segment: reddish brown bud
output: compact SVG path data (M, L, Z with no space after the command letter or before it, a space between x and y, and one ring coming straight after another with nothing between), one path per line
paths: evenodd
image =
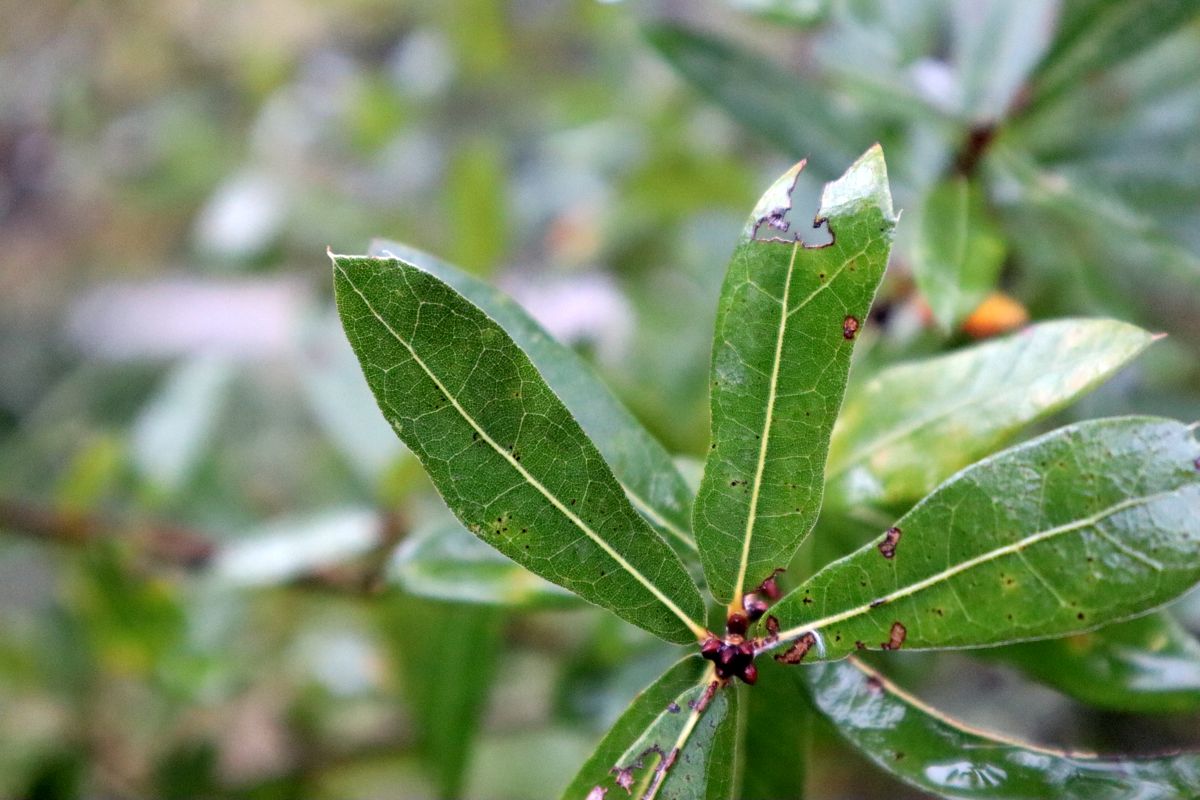
M772 601L778 600L781 594L776 581L777 574L787 571L783 568L776 568L758 587L757 592L764 594Z
M728 616L726 629L729 635L744 636L748 628L749 621L745 614L739 613L735 613Z
M769 608L768 604L757 595L753 593L749 593L743 596L742 605L750 622L754 622L761 618Z
M739 677L748 685L752 685L756 683L758 672L757 667L752 663L746 666Z

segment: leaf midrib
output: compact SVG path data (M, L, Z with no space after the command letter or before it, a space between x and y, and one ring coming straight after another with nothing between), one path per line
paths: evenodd
M769 650L796 639L808 632L814 632L834 624L857 617L915 594L964 572L1004 556L1022 552L1025 548L1060 535L1096 525L1100 521L1127 509L1150 504L1160 499L1177 494L1181 490L1177 488L1141 497L1124 500L1086 517L1032 534L1013 543L988 551L864 604L812 622L799 625L780 633L777 641L759 651ZM1157 571L1163 570L1160 564Z
M782 358L783 344L790 315L788 308L791 280L794 273L795 263L801 244L798 240L793 246L788 266L780 304L780 320L769 386L759 453L755 472L736 581L729 607L735 612L740 609L740 602L744 587L754 529L757 517L757 508L765 466ZM804 301L811 300L812 295Z
M430 379L458 413L494 451L504 458L525 481L539 491L551 504L628 573L639 582L699 638L703 638L707 630L695 621L610 545L575 514L490 436L461 405L454 394L441 381L419 356L413 346L385 320L343 267L338 263L337 269L368 310L396 341L407 350L414 361Z

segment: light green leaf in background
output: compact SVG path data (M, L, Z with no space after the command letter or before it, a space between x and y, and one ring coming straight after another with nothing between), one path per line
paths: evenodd
M673 551L635 511L597 449L520 349L498 324L436 277L400 260L333 255L338 308L346 331L384 415L422 463L454 514L476 535L527 568L669 641L688 643L704 635L704 605L698 589Z
M952 4L949 13L951 17L951 58L958 81L962 113L966 122L976 125L992 123L1003 119L1018 96L1029 76L1052 42L1060 0L1026 0L1016 3L1006 0L973 0L969 2Z
M915 501L959 469L990 453L1012 439L1022 428L1064 406L1101 383L1153 342L1155 337L1137 327L1114 320L1073 319L1039 323L1006 338L969 347L949 354L886 368L859 386L852 385L833 433L827 470L826 506L848 508L865 505L893 506Z
M953 176L933 186L925 197L914 252L913 271L917 284L943 331L951 331L994 289L1005 255L1005 242L997 225L991 217L983 192L978 184L962 176Z
M1110 758L1064 752L973 729L946 716L913 697L853 657L841 662L812 665L796 671L808 686L812 703L862 755L879 767L908 784L939 797L986 800L1053 798L1060 800L1176 800L1200 795L1200 755L1188 754L1150 758Z
M1200 16L1200 7L1192 0L1071 0L1066 2L1055 41L1031 81L1033 92L1031 103L1035 105L1049 101L1098 71L1110 69L1154 45L1168 35L1176 32Z
M824 647L808 657L836 659L860 649L918 649L975 647L1066 635L1135 616L1175 598L1200 580L1200 446L1187 426L1163 418L1127 417L1091 421L1065 427L975 464L952 477L872 543L821 570L773 607L785 642L816 630Z
M669 454L628 411L575 351L553 339L522 307L504 293L450 265L416 249L394 242L379 239L371 245L370 255L399 258L443 280L500 325L531 360L549 386L564 403L604 457L634 505L688 563L697 559L696 547L690 533L692 494Z
M1067 638L1029 642L981 651L982 655L1014 665L1032 677L1093 706L1119 711L1139 713L1185 712L1200 709L1200 642L1164 610L1138 618Z
M714 800L731 798L734 787L737 693L719 688L711 670L696 656L682 660L638 696L611 729L562 795L563 799L597 800L611 792L649 800L653 798L681 800Z
M210 356L199 356L187 360L172 369L159 392L152 398L134 422L131 433L130 454L132 462L151 484L168 493L179 491L190 477L211 441L213 430L224 407L229 388L236 371L228 360Z
M423 598L453 602L527 608L560 607L575 605L578 601L575 595L531 572L473 536L454 518L448 515L422 525L406 537L396 552L390 568L390 575L406 593Z
M462 797L466 770L481 725L496 670L503 661L503 637L505 614L502 609L459 604L426 602L407 597L395 597L385 606L383 616L389 638L402 670L404 693L408 700L407 707L415 717L416 736L423 766L431 775L443 800Z
M802 163L778 180L759 201L732 256L718 307L711 376L712 443L693 514L693 528L709 585L718 600L738 602L743 589L757 585L776 568L785 566L813 525L820 509L829 436L841 404L854 343L867 323L867 313L886 266L895 221L882 150L876 145L850 167L843 177L825 187L817 220L826 220L835 241L824 247L806 247L802 241L777 238L789 229L782 216L790 209L790 194Z
M821 179L835 177L862 147L872 142L869 138L858 143L847 140L846 131L856 129L845 110L829 102L826 88L804 75L790 74L758 55L729 43L668 24L659 24L645 29L648 40L683 77L737 120L793 155L806 157Z

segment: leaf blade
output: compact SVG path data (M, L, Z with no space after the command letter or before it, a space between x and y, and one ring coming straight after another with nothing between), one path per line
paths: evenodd
M476 534L525 567L667 640L684 644L702 635L703 600L675 554L634 510L597 450L520 349L495 322L437 277L399 260L333 256L339 315L382 410L400 436L419 458L454 513Z
M1088 754L1073 754L1022 742L970 728L937 712L854 658L842 662L814 665L796 671L807 686L813 706L831 721L842 736L876 765L908 784L946 798L1012 798L1053 797L1068 800L1115 800L1132 797L1159 800L1195 795L1200 789L1200 754L1184 754L1147 759L1104 758Z
M821 503L824 465L831 431L845 390L850 354L886 265L894 219L881 148L874 146L824 191L818 220L828 220L834 243L817 248L758 237L763 226L787 229L781 218L790 205L790 191L803 162L780 179L759 201L731 261L720 299L712 361L712 442L693 513L693 527L709 587L718 600L738 602L743 588L764 579L776 567L784 566L814 524ZM729 574L729 564L738 564L736 577Z
M918 500L955 472L1003 445L1025 426L1067 405L1104 381L1155 341L1155 337L1135 326L1113 320L1066 319L1033 325L1017 334L941 356L887 368L850 392L832 436L827 472L826 505L847 508L866 505L891 506Z
M511 297L463 271L424 252L397 242L378 240L372 243L369 254L380 257L397 257L441 279L496 321L528 356L552 390L561 399L602 454L637 509L659 530L686 563L696 560L696 546L690 532L692 493L667 450L642 426L574 350L556 341Z
M926 196L914 252L913 271L918 287L928 303L937 321L944 331L952 330L979 305L995 286L1005 255L1005 244L997 224L990 216L982 190L978 184L962 176L954 176L935 185Z
M730 797L733 790L733 770L738 696L732 690L719 690L712 672L697 655L680 660L635 699L609 731L563 793L561 798L596 798L619 788L643 798L675 798L679 800L716 800Z
M814 629L824 634L817 658L839 658L859 649L977 647L1072 634L1143 613L1175 597L1200 580L1200 565L1194 557L1200 538L1200 447L1186 426L1166 419L1128 417L1092 421L1063 428L975 464L950 479L903 517L878 540L819 571L774 607L786 642Z
M980 651L980 655L1014 665L1031 677L1093 706L1132 713L1170 713L1200 710L1200 642L1165 610L1069 638L1035 641Z

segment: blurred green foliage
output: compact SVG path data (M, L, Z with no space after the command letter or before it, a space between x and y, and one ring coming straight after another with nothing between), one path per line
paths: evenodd
M1131 410L1200 418L1200 226L1200 37L1194 4L1182 0L991 2L857 0L615 4L278 0L147 3L0 0L0 550L0 797L535 797L557 793L634 694L664 670L674 655L628 626L540 591L530 575L508 569L532 607L518 612L452 602L451 579L411 597L404 576L442 574L422 555L445 510L378 414L332 315L325 248L360 253L376 234L403 240L488 276L525 303L550 331L582 352L671 451L694 457L707 445L707 379L711 326L724 263L757 190L799 157L809 157L800 210L815 208L816 188L875 140L885 144L902 219L874 338L862 343L859 363L875 366L957 347L979 331L970 300L1000 289L1033 319L1104 312L1171 334L1113 381L1053 421ZM900 661L899 674L972 720L1066 744L1135 751L1196 742L1195 686L1170 695L1174 716L1134 716L1035 694L1015 672L914 655ZM820 727L807 779L816 796L900 797L905 790L854 764ZM999 237L1000 262L975 269L951 255L974 248L921 236L957 181L969 181L966 219L982 219L981 238ZM864 540L860 519L823 519L811 545L836 551ZM1200 627L1195 597L1171 610L1191 637ZM975 284L941 280L941 269L971 270ZM446 538L433 557L470 547ZM1191 638L1171 645L1194 659Z

